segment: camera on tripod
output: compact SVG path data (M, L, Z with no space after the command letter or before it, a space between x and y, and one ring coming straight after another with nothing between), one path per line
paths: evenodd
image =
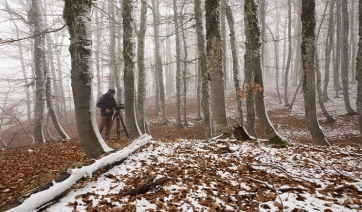
M124 109L124 104L118 104L113 107L117 110Z

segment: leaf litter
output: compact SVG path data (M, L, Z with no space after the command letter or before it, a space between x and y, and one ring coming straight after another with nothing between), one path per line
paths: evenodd
M47 211L355 211L362 210L362 153L360 149L352 147L341 148L333 147L318 147L307 145L302 145L285 148L278 148L274 146L268 145L261 141L246 141L242 142L231 138L221 138L207 141L197 140L179 140L179 142L163 142L153 141L129 157L120 165L116 166L99 176L97 180L90 182L83 187L72 191L58 202L52 205ZM133 196L122 196L121 194L145 183L152 177L166 177L171 179L163 185L156 186L147 193Z

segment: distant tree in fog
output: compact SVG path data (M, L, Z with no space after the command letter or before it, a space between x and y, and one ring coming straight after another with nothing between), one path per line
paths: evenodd
M356 105L357 105L358 120L359 126L359 130L362 136L362 0L359 0L359 26L359 32L358 51L357 55L356 72L356 79L358 83L357 88L357 101Z

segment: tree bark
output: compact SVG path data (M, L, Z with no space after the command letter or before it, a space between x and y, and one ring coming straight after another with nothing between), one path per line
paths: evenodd
M357 90L357 104L356 102L357 108L357 115L359 127L360 134L362 135L362 0L359 0L359 32L358 51L356 61L356 70Z
M152 0L152 5L153 11L152 9L153 18L154 38L154 46L155 44L154 52L154 64L153 69L154 75L153 73L154 78L155 90L155 114L158 115L161 113L160 104L160 91L159 84L160 86L159 80L160 80L157 73L158 65L158 58L160 58L160 47L159 28L159 0Z
M287 141L279 135L271 124L267 115L265 106L264 97L264 89L262 72L261 63L261 55L260 50L261 46L260 39L260 32L258 20L257 15L257 6L253 0L246 0L244 6L245 16L245 20L246 28L245 26L246 34L246 39L248 43L247 45L249 49L250 57L252 62L250 66L254 74L253 81L253 85L252 89L254 93L255 103L256 112L258 116L258 121L261 128L264 134L270 143L277 144L289 145L289 142Z
M303 90L305 105L305 109L307 124L307 126L313 138L314 142L318 145L330 145L326 139L318 123L316 111L315 84L315 63L314 59L315 43L315 28L316 24L315 15L315 1L313 0L311 1L303 1L302 4L302 51L303 73Z
M147 16L147 5L145 1L141 1L141 9L140 26L138 34L138 46L137 50L138 70L138 80L137 111L137 115L138 125L142 134L149 133L149 132L146 120L145 108L146 88L146 79L144 59L145 49L145 40Z
M106 151L110 151L111 150L104 141L97 129L97 125L95 117L95 105L92 92L92 79L93 81L91 49L92 44L91 37L91 26L90 17L92 1L90 0L84 0L81 2L74 0L66 0L63 13L63 16L68 26L71 41L69 49L71 56L71 73L72 87L76 116L76 120L80 141L84 151L88 158L97 158Z
M227 2L224 3L226 16L230 32L230 44L233 61L232 60L233 68L233 76L236 96L235 96L237 103L238 119L238 123L240 126L244 126L243 119L242 102L240 97L241 93L241 89L239 79L239 70L237 48L237 47L234 24L234 20L233 16L232 11L229 5L228 6ZM227 0L222 0L225 1Z
M194 5L196 24L198 52L200 62L201 76L201 87L202 101L203 115L204 131L206 139L212 137L211 118L210 114L209 97L209 73L207 65L207 55L206 51L204 31L203 24L203 16L201 8L201 0L194 0Z
M139 136L139 133L137 129L135 113L135 93L134 64L133 60L134 56L134 44L132 40L133 34L133 20L132 15L133 9L132 0L123 0L122 3L123 30L123 47L124 69L124 78L125 100L125 114L127 130L130 138L135 138Z
M328 112L324 104L321 87L321 75L319 63L319 57L317 47L319 37L321 28L324 20L327 8L327 4L326 6L323 15L322 19L318 28L318 32L317 33L315 47L316 45L315 55L315 59L316 65L315 63L316 73L316 87L319 105L322 111L323 115L327 118L328 122L334 122L335 120Z
M177 1L173 0L173 11L174 15L173 19L175 27L175 36L176 42L175 40L176 46L176 125L179 129L180 128L182 127L181 116L181 63L180 59L181 57L181 53L179 29L179 25L177 7Z
M100 23L99 10L95 10L95 16L96 16L95 20L96 24L95 22L96 30L95 28L96 33L95 38L96 36L96 41L95 60L95 64L97 76L97 99L99 99L101 97L102 93L102 80L101 71L100 56L101 46L102 30L100 26Z
M328 33L326 41L325 60L324 84L323 91L323 101L325 102L329 99L328 96L328 90L330 69L331 53L334 40L334 16L333 12L334 10L335 0L332 0L330 4L329 20L328 29Z
M339 75L340 76L341 57L342 47L341 40L342 42L341 35L341 1L337 1L336 4L337 7L336 12L336 23L337 21L336 38L335 47L333 51L334 51L335 56L333 56L334 59L333 78L335 93L335 97L338 98L339 98L340 83Z
M38 143L39 142L45 142L43 131L43 119L45 103L44 99L45 93L45 78L43 70L44 70L45 45L45 39L44 35L40 35L35 37L34 44L34 70L36 79L35 97L34 120L35 120L34 127L34 141ZM43 20L42 15L40 11L41 5L41 0L32 0L32 4L30 12L30 17L34 25L34 34L39 35L43 30Z
M116 55L117 57L116 50L116 34L115 13L114 2L112 1L108 1L108 10L110 18L108 18L109 30L109 50L108 48L109 54L109 68L110 72L108 78L109 84L109 88L115 88L116 86L116 78L117 66ZM119 91L117 91L118 95Z
M344 101L346 110L349 115L354 115L357 113L352 108L350 103L349 92L349 48L348 44L349 30L349 18L348 11L347 0L342 0L342 22L343 20L342 28L343 36L342 34L343 44L343 48L341 62L341 68L342 86Z
M226 133L226 134L230 134L230 130L228 126L226 115L225 104L225 96L224 77L224 73L222 69L222 49L221 45L220 24L219 16L220 6L220 0L205 0L206 20L206 33L207 49L208 67L210 71L211 87L211 107L213 126L213 134L214 136Z
M157 75L156 78L156 82L158 87L158 91L156 91L159 98L159 104L155 106L160 110L162 122L162 124L167 124L166 112L165 103L165 93L164 88L163 71L163 67L161 57L160 49L160 45L159 24L160 24L159 17L160 13L159 12L159 0L154 0L152 1L153 7L153 19L154 23L155 47L155 71Z
M289 106L290 106L288 98L288 82L289 72L291 61L292 51L292 47L291 28L291 21L292 23L291 12L292 9L291 4L291 0L288 0L288 57L286 66L285 70L284 79L284 102L286 107Z
M185 27L186 23L183 17L181 17L182 29L182 35L184 54L183 64L182 79L183 89L182 94L183 100L182 98L183 106L183 112L184 122L184 126L189 126L187 118L187 86L188 82L187 78L188 68L188 56L187 41L185 33Z

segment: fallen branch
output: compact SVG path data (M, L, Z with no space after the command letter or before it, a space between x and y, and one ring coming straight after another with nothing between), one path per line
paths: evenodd
M278 169L289 176L290 177L297 180L298 179L302 181L304 181L315 184L316 185L318 184L312 179L310 180L306 178L295 176L291 175L284 167L272 164L249 164L249 166L268 166L273 168Z
M151 190L152 189L159 185L162 185L168 181L172 180L171 179L166 177L161 177L163 178L156 179L156 177L153 177L150 179L144 184L136 188L129 191L125 192L120 195L125 196L129 196L127 195L134 196L140 194L144 194Z
M246 178L249 179L255 182L261 183L261 184L275 192L277 196L281 202L281 210L283 211L284 206L283 203L282 198L280 197L278 189L266 182L256 179L248 177Z
M341 186L334 189L332 190L336 192L337 192L347 188L350 188L355 190L356 188L355 184L346 184L348 185Z

